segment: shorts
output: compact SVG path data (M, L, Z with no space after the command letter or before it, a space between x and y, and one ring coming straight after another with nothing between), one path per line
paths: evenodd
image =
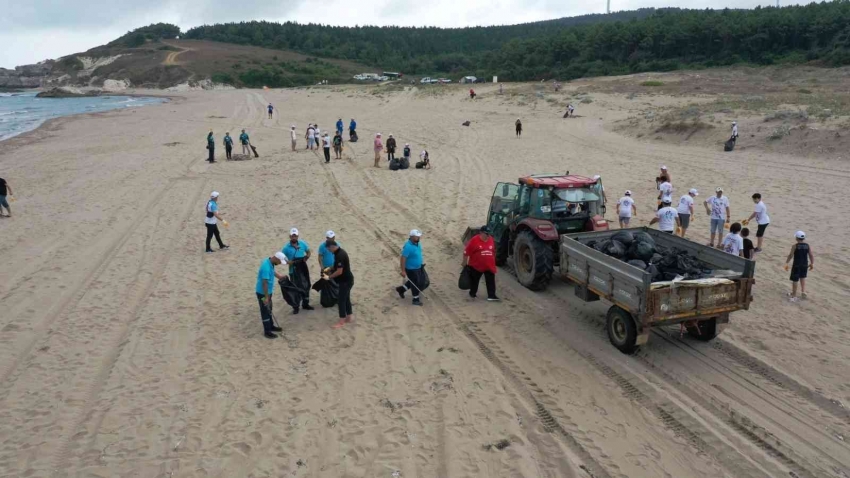
M801 279L807 278L808 266L796 266L791 268L790 280L793 282L797 282Z
M626 217L624 216L620 216L619 219L619 221L626 225L629 225L631 217L631 216Z
M335 145L333 148L336 154L341 152L341 146Z
M8 209L10 208L8 201L7 203L7 198L4 194L3 196L0 196L0 206L4 207Z
M316 143L314 138L310 137L308 137L308 146L311 150Z
M724 219L718 219L712 218L710 222L710 234L717 234L722 235L724 231L724 227L725 221Z
M291 140L291 144L293 148L296 147L296 140Z
M681 225L682 229L687 229L689 226L690 219L691 215L689 214L685 214L679 213L679 218Z
M769 225L769 224L770 223L761 225L763 224L758 225L757 230L756 237L759 238L763 237L766 229Z

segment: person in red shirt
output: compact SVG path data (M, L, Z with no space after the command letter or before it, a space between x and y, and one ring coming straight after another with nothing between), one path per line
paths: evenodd
M471 280L471 287L469 291L470 297L475 298L477 294L479 283L482 275L484 276L488 295L488 301L498 301L500 300L496 295L495 275L497 271L495 260L496 246L487 226L483 226L479 231L479 234L471 238L466 245L464 251L463 266L468 266Z

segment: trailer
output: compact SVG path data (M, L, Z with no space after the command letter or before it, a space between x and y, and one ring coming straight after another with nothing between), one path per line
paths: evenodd
M727 271L721 278L652 283L650 273L587 246L587 241L608 239L621 230L575 233L561 236L560 251L560 273L563 278L575 284L575 295L585 302L605 299L613 304L607 312L606 327L610 342L623 353L631 353L648 341L651 328L682 323L690 335L700 340L712 340L728 325L730 313L740 310L748 310L751 302L755 263L704 245L652 229L643 227L628 229L634 232L642 231L652 236L657 245L685 250L713 269Z

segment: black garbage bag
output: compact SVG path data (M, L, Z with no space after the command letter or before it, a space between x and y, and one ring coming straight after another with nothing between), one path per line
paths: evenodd
M627 263L644 271L647 267L647 263L641 260L629 260Z
M393 171L399 170L401 167L400 161L398 159L394 159L392 160L391 160L389 165L389 169Z
M611 241L608 239L601 241L595 243L592 247L596 250L607 254L607 249Z
M645 269L650 275L651 276L650 281L653 282L657 281L660 274L660 273L658 269L655 265L651 264L649 264Z
M618 258L622 258L625 257L627 250L626 246L622 242L615 240L611 240L607 245L605 250L603 251L610 256Z
M284 299L287 304L294 308L300 307L304 291L293 283L289 277L285 277L278 282Z
M458 288L461 290L470 290L471 286L471 277L469 269L469 266L465 266L462 270L459 277L458 282Z
M660 262L663 258L663 256L656 251L652 256L649 262L652 264L656 264Z
M642 231L633 233L634 241L644 243L649 243L655 249L655 242L651 235Z
M425 163L424 161L420 161L415 163L415 168L418 169L424 169L425 165Z
M320 293L320 304L326 308L337 306L338 300L339 286L335 280L322 278L312 285L312 289Z
M402 157L402 159L400 161L400 169L405 170L410 168L410 163L408 158L404 157Z
M308 297L311 284L309 269L307 263L302 260L298 260L293 263L290 275L292 282L303 292L304 298Z
M430 284L430 281L424 266L421 269L408 271L407 278L408 278L408 282L412 283L413 287L410 287L415 294L417 291L421 292L427 289Z
M735 140L733 139L728 139L724 144L724 151L727 152L733 151L735 146Z
M596 249L595 247L598 241L594 240L591 240L584 244L586 245L586 246L591 248Z
M647 242L634 242L629 250L629 257L634 260L639 260L645 262L649 262L652 258L655 253L653 245Z
M629 246L633 243L634 239L634 235L632 231L619 231L610 238L620 242L625 246Z

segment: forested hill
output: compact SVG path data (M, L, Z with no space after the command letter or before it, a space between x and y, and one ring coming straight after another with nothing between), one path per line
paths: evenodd
M516 81L621 74L654 70L670 70L683 67L718 66L739 63L771 64L781 62L798 63L817 60L827 65L850 64L850 0L837 0L818 4L748 10L644 10L557 20L519 25L452 29L400 27L339 27L291 23L249 22L196 27L187 32L184 37L292 50L317 56L353 60L387 70L397 70L409 74L451 73L484 76L498 75L500 79Z

